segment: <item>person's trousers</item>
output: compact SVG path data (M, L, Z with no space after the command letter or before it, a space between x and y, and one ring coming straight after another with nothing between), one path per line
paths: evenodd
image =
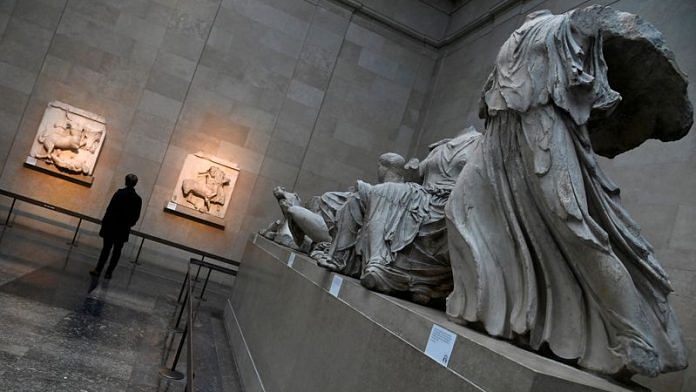
M107 237L103 237L103 245L96 270L101 272L111 252L111 260L107 270L107 274L111 274L116 267L119 261L124 242L115 240L115 239ZM111 251L113 247L113 253Z

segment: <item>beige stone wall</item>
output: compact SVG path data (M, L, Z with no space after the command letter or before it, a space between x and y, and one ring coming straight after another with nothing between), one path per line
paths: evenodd
M348 187L358 178L374 180L378 154L390 150L406 153L415 139L437 51L384 27L338 2L295 0L20 0L0 2L0 187L92 216L101 216L112 193L122 185L124 175L132 171L139 176L138 192L142 195L145 207L136 229L235 259L239 258L248 235L276 218L279 211L270 191L275 184L298 190L305 196ZM22 167L46 103L57 100L106 116L108 136L94 174L94 184L90 189ZM228 209L224 231L162 212L187 154L202 151L239 164L241 172ZM22 222L65 235L75 220L53 215L44 225L35 220L47 212L20 205ZM97 244L96 228L85 228L84 238Z
M270 190L277 184L296 190L304 197L348 187L358 178L374 181L377 155L385 151L425 153L425 146L470 125L483 126L477 116L480 90L501 44L532 10L547 8L559 13L583 4L602 3L641 15L661 30L684 72L696 75L695 19L696 3L689 0L621 0L617 1L543 0L518 1L454 42L438 50L378 22L364 12L357 12L336 0L0 0L0 187L98 217L127 172L136 172L141 180L137 188L146 203L138 229L238 260L248 235L274 219L279 212ZM696 284L696 134L674 143L649 142L613 160L601 161L608 174L622 186L624 204L638 221L672 277L676 291L672 297L692 351L696 350ZM95 183L90 189L21 167L46 104L53 99L107 116L108 136L95 171ZM227 229L222 231L162 212L187 153L203 151L240 164L242 170L226 217ZM443 1L402 0L397 8L391 0L369 0L365 6L411 32L435 39L454 36L502 3L477 0L455 3L446 29L441 25L449 4ZM20 203L17 222L70 238L76 220ZM672 392L696 390L696 365L688 370L645 383ZM143 259L183 270L188 254L150 243L143 252ZM82 241L97 244L97 226L83 225ZM0 197L0 219L9 201ZM124 254L132 256L135 251L133 242Z
M696 391L696 283L696 171L696 132L692 132L680 141L668 143L650 141L612 160L602 159L601 164L609 176L621 187L623 203L642 228L643 232L655 248L658 259L669 273L675 290L671 299L681 323L690 353L691 367L685 371L665 375L653 380L642 379L642 383L663 392ZM633 0L607 1L550 0L522 2L496 16L493 22L486 24L454 44L442 49L442 60L439 66L419 146L420 154L424 152L428 144L445 137L450 137L458 130L473 124L480 129L484 126L477 115L480 93L500 46L521 23L528 12L541 9L563 12L579 6L599 3L608 4L617 9L637 14L657 27L664 35L667 44L674 52L680 68L693 78L689 90L692 102L696 102L693 77L696 73L696 47L693 40L696 35L696 2L688 0ZM473 0L460 10L461 17L453 16L450 28L456 29L458 23L463 24L490 10L490 2Z

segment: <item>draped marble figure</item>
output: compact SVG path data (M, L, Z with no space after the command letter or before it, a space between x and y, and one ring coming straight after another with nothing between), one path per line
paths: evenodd
M447 315L459 323L478 323L491 335L517 340L536 350L546 345L555 355L597 372L623 377L638 373L650 376L687 367L687 357L679 326L666 296L673 290L665 272L655 258L652 249L620 202L618 187L605 176L597 162L593 148L611 156L636 146L647 138L674 140L684 136L692 124L692 110L686 94L686 78L677 68L658 31L635 16L596 6L559 15L543 11L532 13L502 46L483 92L481 110L486 126L483 137L475 143L445 209L455 289L447 299ZM663 101L657 103L649 94L658 94Z
M482 328L490 335L509 339L532 349L551 353L583 368L625 380L634 374L653 376L687 367L687 356L676 317L668 300L672 285L647 241L621 204L618 187L602 173L595 154L612 157L637 146L647 139L676 140L686 135L693 122L693 110L686 91L687 81L656 28L633 15L597 5L559 15L544 11L533 12L502 46L482 93L480 116L486 120L483 133L472 130L431 145L429 156L405 164L403 177L374 185L359 181L351 192L327 192L305 208L291 207L299 214L318 214L323 220L297 215L300 229L290 224L295 240L302 240L305 233L316 232L311 254L324 268L359 278L365 287L390 294L407 294L420 304L446 297L446 312L453 321Z
M406 176L416 180L408 182L389 182L373 185L361 181L357 182L356 191L336 214L337 228L327 257L317 259L321 266L357 277L366 288L385 293L409 295L415 302L426 304L435 299L443 299L452 291L452 280L444 218L444 208L455 182L467 159L466 150L481 136L473 127L465 130L455 138L442 140L430 146L430 152L423 162L413 158L404 168L413 172Z
M319 196L314 196L304 204L299 195L288 191L283 186L276 186L273 191L274 196L277 200L284 218L273 222L266 228L259 231L260 235L279 244L307 253L314 248L314 255L322 261L326 259L325 251L327 251L331 241L336 235L337 212L343 207L350 198L355 196L355 189L327 192ZM390 182L403 182L405 173L405 160L401 155L394 153L384 153L378 158L377 175L379 183ZM343 268L339 272L349 275L354 275Z

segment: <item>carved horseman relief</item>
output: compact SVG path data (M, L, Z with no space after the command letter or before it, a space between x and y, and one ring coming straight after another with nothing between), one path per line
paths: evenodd
M183 180L181 190L187 202L194 208L202 212L215 215L220 213L220 209L224 206L227 199L227 189L231 179L219 166L211 166L205 171L200 173L194 178L187 178Z
M28 166L60 176L67 176L73 180L90 184L94 169L106 135L105 122L103 117L58 101L49 103L38 129L29 157L26 162Z
M170 202L165 210L172 212L223 228L224 228L223 220L239 173L238 165L204 153L199 152L194 154L189 154L186 158Z

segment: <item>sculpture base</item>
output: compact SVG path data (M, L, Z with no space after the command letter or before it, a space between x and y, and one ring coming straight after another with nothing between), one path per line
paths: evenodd
M209 215L194 209L171 202L168 202L163 211L170 213L196 221L222 230L225 230L225 223L223 219Z
M316 266L312 259L258 236L246 248L232 294L225 309L225 324L246 391L382 391L387 390L410 391L536 391L603 391L626 392L631 389L573 367L552 360L448 321L444 312L369 291L356 280L329 272Z
M44 173L70 181L84 186L91 187L95 177L81 174L75 174L64 171L55 166L30 156L27 156L23 166Z

